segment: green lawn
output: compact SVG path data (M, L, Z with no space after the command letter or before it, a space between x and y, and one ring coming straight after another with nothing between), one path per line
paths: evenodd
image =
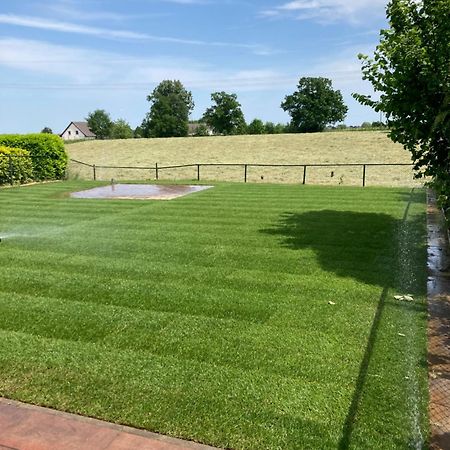
M0 381L0 395L219 446L240 449L348 448L363 449L418 448L427 437L426 307L425 302L426 273L424 192L403 189L221 184L207 191L171 201L75 200L65 193L96 185L88 182L67 182L0 190ZM401 302L392 298L396 294L413 294L415 302Z

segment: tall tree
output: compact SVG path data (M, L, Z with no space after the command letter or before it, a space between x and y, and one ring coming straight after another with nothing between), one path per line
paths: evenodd
M316 132L323 131L327 125L336 123L344 120L348 109L343 101L342 94L337 90L333 90L331 80L321 77L304 77L299 80L297 87L297 91L290 95L286 96L281 105L282 109L288 112L291 117L290 127L292 131L303 132Z
M255 118L248 126L247 129L247 133L251 135L264 134L266 133L265 125L264 124L260 119Z
M215 104L207 109L204 114L202 120L213 129L214 133L226 135L241 134L245 132L246 125L244 115L242 111L240 103L237 100L237 94L230 94L223 92L216 92L211 94L211 99Z
M450 0L392 0L387 7L387 17L389 21L389 28L380 32L380 42L376 48L373 60L361 54L363 78L371 82L375 90L381 94L379 100L375 100L370 96L354 94L354 97L362 103L386 114L387 124L390 128L390 136L393 141L401 143L411 154L419 177L423 175L432 176L443 194L446 202L450 202L450 28Z
M104 110L99 109L89 113L86 119L89 129L95 134L98 139L106 139L110 138L113 124L109 114Z
M181 82L177 80L164 80L159 84L147 98L151 105L150 110L142 124L145 137L180 137L188 135L188 123L189 115L194 108L194 104L191 92L186 90Z
M114 139L129 139L133 137L133 131L128 123L123 119L117 119L113 124L111 132L111 138Z
M137 126L134 131L133 133L133 137L136 138L143 138L144 136L144 132L141 126Z

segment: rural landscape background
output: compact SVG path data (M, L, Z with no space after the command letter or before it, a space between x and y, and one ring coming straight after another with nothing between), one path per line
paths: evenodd
M161 166L214 163L255 164L343 164L398 163L411 164L410 154L400 145L392 142L387 136L387 131L339 131L326 133L241 136L218 136L194 138L142 139L125 140L87 141L69 145L67 149L72 159L99 166L142 167L154 167L156 162ZM367 184L374 186L423 186L423 180L415 180L412 165L408 166L386 166L370 167L366 168ZM337 185L361 185L362 173L362 166L332 167L311 167L307 169L307 183ZM251 167L248 171L248 182L280 183L302 183L303 168L269 167ZM106 169L98 168L96 174L99 180L155 179L155 171L135 169ZM201 179L206 180L233 181L243 181L243 167L206 167L201 169ZM160 179L196 180L197 174L197 167L170 169L160 171ZM92 179L92 169L72 161L69 165L69 176L75 178Z

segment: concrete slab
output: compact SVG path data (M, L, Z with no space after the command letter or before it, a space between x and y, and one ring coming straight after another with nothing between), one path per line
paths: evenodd
M168 200L188 195L197 192L212 188L214 186L184 185L162 185L140 184L117 184L113 183L109 185L86 190L72 193L71 198L94 199L127 199L150 200Z

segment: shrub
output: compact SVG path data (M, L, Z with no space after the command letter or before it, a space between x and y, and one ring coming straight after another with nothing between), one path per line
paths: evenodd
M207 126L207 125L203 123L199 123L199 124L194 133L194 136L198 137L202 137L209 136L210 134L210 130Z
M24 183L33 179L33 164L28 151L18 148L9 148L4 146L0 146L0 185L14 182Z
M58 179L62 179L65 175L68 158L62 139L59 136L47 134L29 134L27 135L0 135L0 144L12 148L20 148L28 151L31 157L33 164L33 176L35 180Z

